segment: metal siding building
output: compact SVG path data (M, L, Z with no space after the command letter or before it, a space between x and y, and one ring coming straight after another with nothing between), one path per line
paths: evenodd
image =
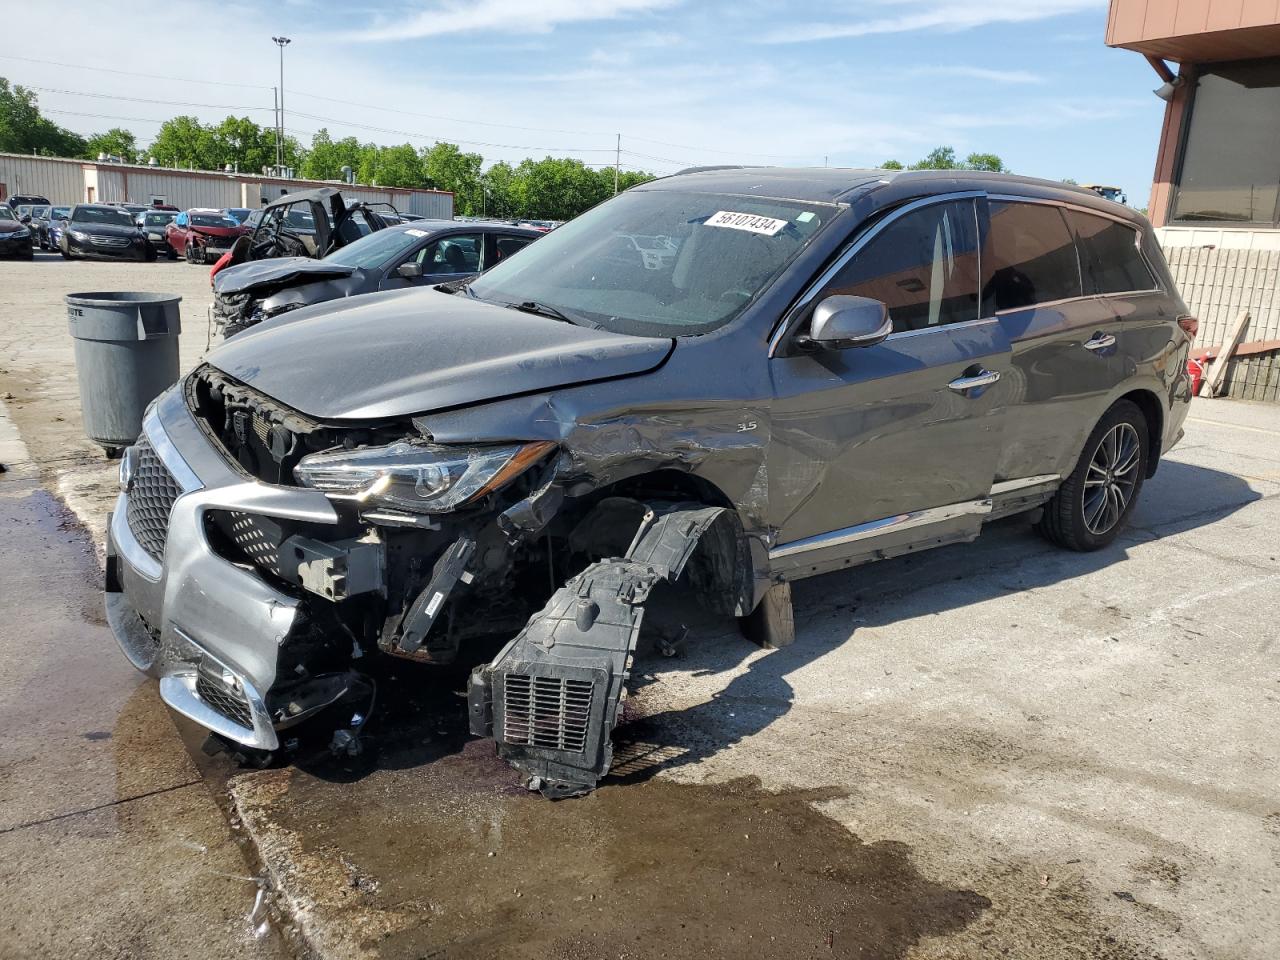
M79 202L131 202L147 204L157 199L184 209L195 207L258 207L285 194L323 186L337 186L346 198L391 203L401 211L429 217L448 219L454 215L453 194L443 191L350 185L337 182L268 178L258 175L200 171L188 171L142 165L113 164L60 158L33 157L17 154L0 154L0 199L17 194L43 195L56 204L73 204Z

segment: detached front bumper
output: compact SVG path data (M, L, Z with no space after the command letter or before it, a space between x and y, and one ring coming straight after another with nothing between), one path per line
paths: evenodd
M338 518L326 497L317 491L270 485L245 477L222 456L188 412L180 384L162 395L147 415L139 443L129 461L133 474L119 497L109 525L106 600L108 620L123 651L137 667L159 678L161 696L171 708L231 740L266 751L278 747L278 737L265 697L275 683L280 650L299 621L300 598L276 588L252 570L216 554L206 534L205 512L218 509L307 522L336 524Z

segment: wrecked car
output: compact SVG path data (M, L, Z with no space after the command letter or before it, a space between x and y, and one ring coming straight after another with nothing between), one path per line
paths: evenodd
M214 279L213 319L228 339L266 319L307 306L331 300L379 291L466 280L542 236L539 231L500 224L460 224L453 221L420 220L394 225L365 236L317 260L306 258L282 258L245 263L220 271Z
M1133 211L1063 184L985 173L703 168L642 184L600 205L455 290L396 290L290 311L223 345L148 410L141 438L121 461L121 494L109 524L105 605L124 653L158 681L166 703L231 742L271 752L288 729L366 689L364 665L379 655L447 665L496 632L511 639L470 676L469 725L549 797L588 791L611 767L611 738L645 612L664 584L681 579L712 609L741 617L747 635L774 647L792 640L791 581L978 536L987 520L1028 511L1045 537L1070 550L1096 550L1115 538L1161 457L1180 436L1190 397L1185 364L1194 328L1146 220ZM654 263L631 238L659 238L673 254ZM343 707L348 743L367 714Z
M348 205L337 188L325 187L284 195L250 214L242 224L248 231L248 239L232 247L231 265L280 257L322 258L331 252L385 227L388 223L368 204L357 202Z

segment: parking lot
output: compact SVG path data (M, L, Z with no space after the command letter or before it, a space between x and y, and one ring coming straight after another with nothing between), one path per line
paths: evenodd
M5 948L20 956L140 956L163 935L159 956L603 957L1122 958L1268 960L1280 954L1280 750L1275 732L1280 712L1280 406L1195 400L1183 440L1147 485L1130 529L1096 554L1063 553L1037 538L1023 517L997 522L978 541L797 583L797 643L773 652L749 646L731 620L699 619L677 656L644 655L636 666L613 774L594 795L553 804L525 791L488 742L467 737L460 678L400 665L386 673L371 756L340 765L319 751L287 766L255 771L200 752L200 733L166 713L152 684L131 671L101 620L96 565L117 471L83 435L62 297L71 291L142 290L182 294L182 367L190 369L207 348L208 270L181 262L90 264L38 253L33 264L0 262L0 562L4 719L10 735L0 751Z

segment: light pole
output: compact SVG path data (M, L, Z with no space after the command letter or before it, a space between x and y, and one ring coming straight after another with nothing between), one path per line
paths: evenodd
M282 169L284 165L284 131L285 127L284 112L283 52L285 47L290 43L292 39L282 36L271 37L279 48L280 77L279 92L279 126L277 136L277 166ZM277 170L278 174L283 170Z

